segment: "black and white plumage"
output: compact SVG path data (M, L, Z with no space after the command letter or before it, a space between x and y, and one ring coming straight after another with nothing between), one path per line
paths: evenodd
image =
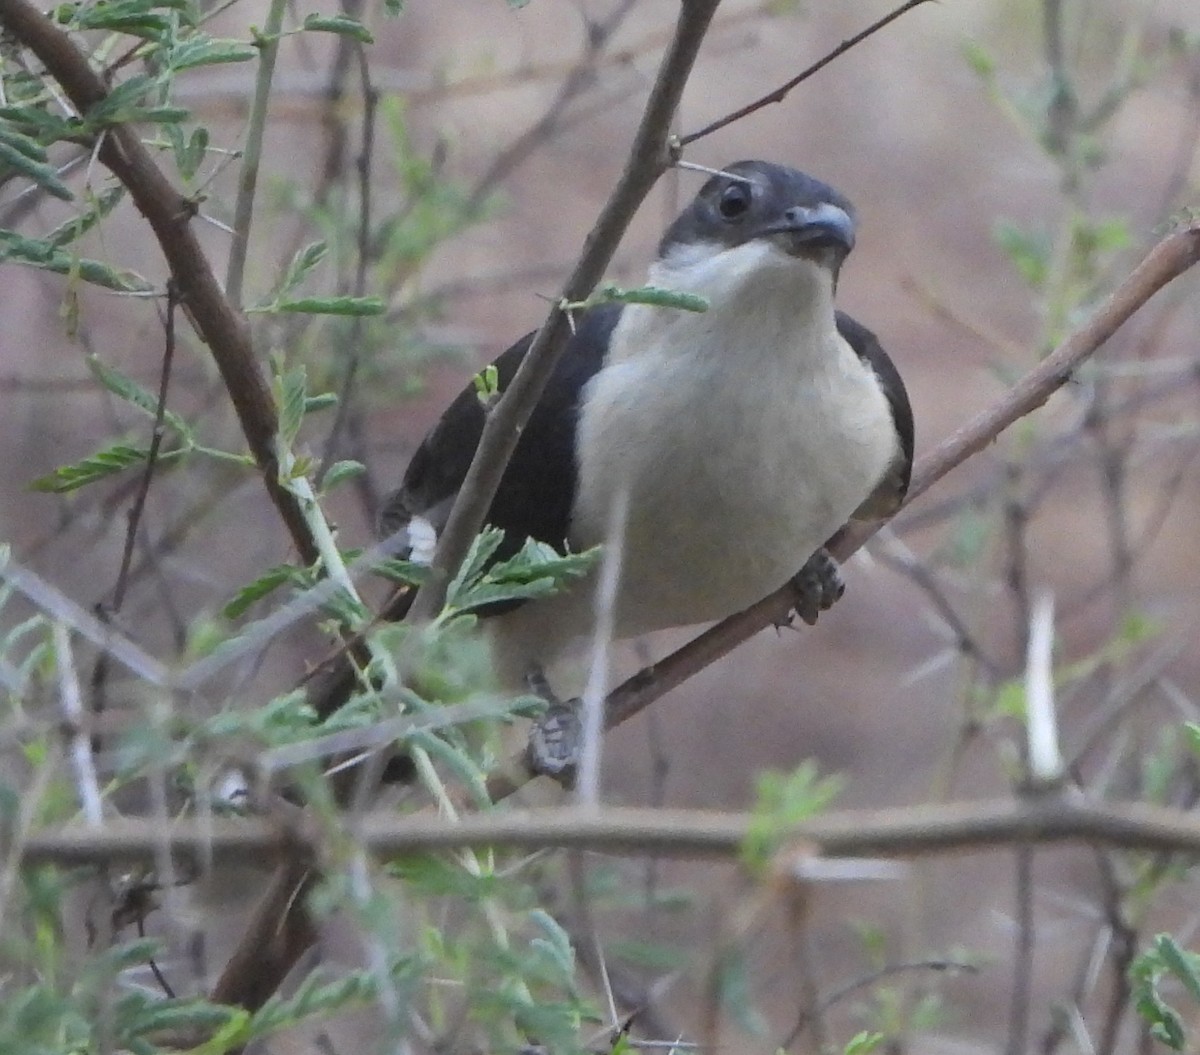
M604 542L617 496L625 490L628 506L614 619L616 637L723 618L783 585L848 519L881 517L896 509L908 486L913 446L912 412L900 376L872 333L833 306L839 270L854 243L855 219L849 202L827 185L785 166L746 160L712 177L666 232L646 284L702 295L710 304L705 313L638 304L599 306L583 314L518 444L487 518L506 532L508 553L529 537L578 550ZM387 534L420 521L440 531L479 441L485 412L471 388L456 399L420 446L382 517ZM514 676L549 663L592 627L595 587L586 580L562 595L520 607L489 620L502 664ZM496 360L501 389L510 381L533 338L529 334Z

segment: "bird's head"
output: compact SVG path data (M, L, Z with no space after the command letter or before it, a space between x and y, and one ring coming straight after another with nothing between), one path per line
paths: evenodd
M841 265L855 244L856 218L850 202L830 186L790 167L752 159L735 163L710 178L692 201L668 229L659 245L659 268L664 277L674 274L683 289L688 287L687 276L727 274L735 270L748 280L769 269L786 281L804 282L806 278L832 293Z

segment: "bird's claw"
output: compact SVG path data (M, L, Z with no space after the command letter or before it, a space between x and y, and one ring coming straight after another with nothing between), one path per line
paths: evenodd
M533 671L527 678L531 691L547 701L547 710L533 723L526 748L526 760L531 772L550 777L567 789L574 787L582 746L582 727L577 700L562 701L553 693L541 671Z
M844 594L845 586L838 563L823 547L815 552L791 581L795 594L795 612L806 625L815 625L821 612L829 609Z

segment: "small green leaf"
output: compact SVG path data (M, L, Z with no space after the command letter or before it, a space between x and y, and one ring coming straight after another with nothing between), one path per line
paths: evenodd
M374 38L364 25L357 20L347 16L323 16L315 14L310 14L304 19L303 28L308 31L329 32L341 35L350 36L363 43L369 44L374 42Z
M305 405L305 413L307 414L328 409L337 405L339 401L338 393L326 392L307 397Z
M93 284L120 292L151 292L154 286L132 271L114 268L103 262L74 256L44 241L23 238L10 231L0 230L0 263L11 260L64 275L76 275Z
M1183 728L1184 736L1189 750L1195 755L1200 756L1200 724L1193 722L1185 722Z
M157 417L158 403L157 397L118 370L105 364L96 355L89 355L86 359L87 366L95 378L110 392L146 413L150 418ZM164 408L163 418L165 423L185 438L191 435L186 422L176 413Z
M292 445L303 421L306 403L306 369L301 365L278 376L276 393L279 410L279 434L281 442L288 447Z
M1046 283L1049 267L1050 244L1044 233L1027 231L1010 222L1002 221L995 224L994 237L1024 280L1035 289L1039 289Z
M707 298L698 295L656 286L649 286L627 289L607 284L598 291L600 298L599 303L616 302L675 308L693 312L702 313L708 310L709 304Z
M877 1049L884 1040L884 1034L876 1032L862 1031L855 1035L846 1045L844 1049L844 1055L867 1055Z
M57 468L52 472L33 481L30 486L33 490L54 493L65 493L76 490L105 477L120 473L131 466L144 463L149 455L148 449L116 444L74 464ZM157 459L157 464L167 464L186 452L179 450L160 452Z
M349 295L336 297L311 297L292 300L282 300L273 306L275 311L297 313L325 314L343 316L374 316L382 314L386 308L383 300L377 296L354 297Z
M167 64L171 69L178 71L191 68L215 64L247 61L257 58L260 53L253 45L234 39L211 38L202 34L174 44L168 53Z
M487 406L499 395L499 380L497 366L490 364L473 377L473 383L477 396L481 403Z
M333 463L325 474L321 482L322 491L327 492L342 482L362 475L366 471L366 467L361 462L353 460L344 460Z
M967 41L963 46L963 54L966 61L975 74L985 80L990 80L994 77L996 66L995 58L980 44L974 41Z
M385 558L373 566L373 571L392 582L407 586L420 586L428 577L429 569L427 565L418 564L414 562L397 558Z
M43 236L42 241L56 248L63 248L79 238L107 216L124 197L125 191L122 186L115 186L96 196L91 202L91 208L75 218L64 222Z
M304 585L305 579L302 571L289 565L280 565L270 569L249 584L241 588L223 608L222 613L226 618L232 620L240 618L254 603L268 596L280 587L289 583Z
M129 114L140 108L142 99L154 85L153 79L146 75L136 75L117 85L102 99L91 107L84 116L85 128L90 131L97 131L108 125L120 123L129 119Z
M171 20L166 16L150 9L150 5L142 0L100 0L100 2L75 6L70 19L76 29L100 29L157 39L167 33L172 27Z
M10 139L0 139L0 161L25 176L52 195L68 202L74 197L71 191L58 177L57 172L52 165L34 159L25 151L15 146Z
M1194 1000L1200 1003L1200 975L1197 970L1200 959L1197 955L1181 949L1169 934L1159 934L1155 940L1154 947L1166 969L1182 983Z

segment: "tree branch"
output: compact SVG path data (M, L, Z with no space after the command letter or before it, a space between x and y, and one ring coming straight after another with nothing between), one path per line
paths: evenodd
M99 158L117 176L155 233L183 303L198 334L210 348L266 487L289 532L303 562L315 562L318 552L297 499L280 483L276 450L277 414L269 387L254 359L249 323L226 299L191 225L196 204L183 197L168 181L130 125L118 124L104 130ZM109 92L67 35L26 0L0 0L0 23L38 57L82 116L103 101Z
M832 811L786 831L787 845L801 856L914 858L1006 848L1022 844L1081 843L1131 850L1200 854L1200 818L1194 812L1136 803L1089 802L1073 791L1024 799L894 807L889 809ZM370 851L384 856L484 846L531 850L551 848L688 857L731 857L740 853L756 817L746 812L608 807L599 811L567 807L464 815L453 825L430 813L406 817L382 810L363 815L350 826L352 836ZM67 867L109 862L153 861L164 851L211 860L287 859L296 875L303 871L296 853L320 856L326 834L307 816L291 830L263 818L188 818L173 820L167 828L156 818L113 819L97 829L77 824L29 835L17 849L25 868L52 863Z

